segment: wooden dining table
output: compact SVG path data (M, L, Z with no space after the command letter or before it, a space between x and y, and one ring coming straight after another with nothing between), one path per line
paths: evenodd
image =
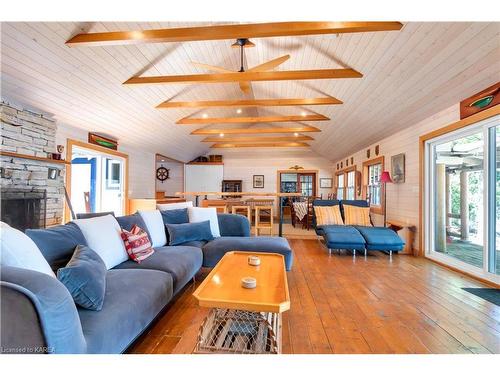
M199 196L203 197L207 200L209 196L228 197L272 197L278 199L279 225L278 235L281 237L283 236L283 202L285 198L297 197L303 196L301 193L283 193L261 192L178 192L174 195L184 197L191 196L195 196L195 206L198 207L199 205Z

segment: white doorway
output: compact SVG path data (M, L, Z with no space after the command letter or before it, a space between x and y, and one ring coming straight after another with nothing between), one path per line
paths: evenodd
M112 212L116 216L126 215L127 191L127 155L119 153L113 150L108 150L101 147L74 141L68 141L68 157L71 161L71 167L67 177L67 188L74 214L88 213Z

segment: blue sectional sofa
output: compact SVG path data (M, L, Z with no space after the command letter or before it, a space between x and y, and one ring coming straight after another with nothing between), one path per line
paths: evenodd
M221 236L211 241L195 241L177 246L163 246L155 248L155 253L140 263L128 260L107 271L104 303L101 311L88 310L77 306L68 290L59 280L44 273L12 267L1 266L1 332L2 352L15 352L22 348L28 352L36 351L48 353L122 353L148 327L169 303L193 278L202 266L213 267L227 251L236 250L277 252L285 256L287 271L292 267L292 252L286 240L279 237L250 237L250 226L246 217L240 215L220 214L218 218ZM54 271L66 265L77 245L86 245L87 241L77 225L73 223L40 230L27 230L26 234L34 241ZM128 230L133 224L141 221L139 214L116 218L121 227Z
M318 226L316 223L316 218L313 212L313 225L317 234L322 236L329 251L333 249L341 250L343 249L352 251L355 256L357 250L364 251L365 255L369 251L387 251L391 256L393 252L400 252L404 247L405 243L393 230L383 227L378 227L339 225L328 225ZM344 211L343 207L346 205L353 205L361 207L368 207L367 201L363 200L315 200L312 206L339 206L342 217L344 221Z

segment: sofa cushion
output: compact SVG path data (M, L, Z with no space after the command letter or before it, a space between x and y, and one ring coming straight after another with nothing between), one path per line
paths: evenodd
M331 249L350 249L363 250L365 247L365 240L361 234L352 226L336 225L329 225L325 226L317 227L321 232L325 240L327 247Z
M210 226L209 220L201 222L195 223L173 224L165 224L169 235L169 245L172 246L179 245L186 242L191 241L202 241L204 240L208 241L213 240L213 238Z
M388 228L380 227L376 227L354 226L361 234L364 238L366 242L366 248L369 250L394 251L399 251L403 249L405 242L398 236L396 232Z
M180 246L184 246L195 247L202 249L203 247L208 241L190 241L180 244Z
M181 246L165 246L155 248L155 253L151 256L143 261L139 264L130 260L120 264L114 269L150 269L163 271L172 275L174 287L174 294L183 288L201 268L203 255L201 249L195 247Z
M218 221L220 234L223 237L228 237L232 236L239 237L250 237L250 223L247 217L242 215L232 214L217 214Z
M179 209L160 210L164 224L178 224L189 223L188 209L186 208L182 208L180 209Z
M353 205L344 205L343 207L344 213L344 217L345 225L371 226L370 213L370 207L361 207Z
M196 222L200 222L208 220L210 221L210 226L213 237L220 237L220 233L218 221L217 212L215 207L208 207L204 208L198 207L188 207L189 222L191 223Z
M97 217L86 219L77 219L74 222L81 230L87 242L88 246L98 254L103 260L108 270L128 259L128 255L126 251L125 246L120 234L121 233L121 229L115 217L111 215Z
M57 273L57 277L65 286L71 294L76 304L84 308L97 311L101 310L104 301L106 276L107 270L101 257L87 246L78 245L70 261L64 268L60 268Z
M144 221L146 225L148 231L151 237L151 242L153 247L160 246L164 246L167 242L166 234L162 216L159 210L139 210L138 212Z
M147 233L142 229L135 224L129 231L122 229L121 236L124 242L126 250L131 260L135 261L139 263L150 256L154 253L154 249L153 249Z
M71 222L65 225L60 225L44 229L27 229L25 233L34 241L53 270L56 271L67 264L71 258L77 245L82 245L86 246L87 242L80 229L75 223Z
M158 204L156 205L157 209L162 211L178 209L184 209L189 207L193 207L193 203L192 201L188 201L186 202L181 202L162 204Z
M10 226L2 222L0 230L0 265L14 267L45 273L50 276L55 277L55 275L50 266L33 240L21 231Z
M87 353L122 353L136 337L141 334L148 325L171 299L173 291L173 284L171 275L160 271L140 269L118 270L108 270L106 277L106 290L103 307L100 312L79 308L78 311L83 331L87 344Z
M151 241L151 236L149 232L146 224L139 213L135 213L135 214L118 217L116 219L118 222L121 228L127 231L131 231L132 227L135 225L145 231L148 235L149 240Z
M214 267L227 252L236 250L239 251L265 252L281 254L285 256L285 261L287 272L291 269L293 261L293 254L288 242L285 238L279 237L219 237L207 243L203 248L203 267Z
M337 204L333 206L314 206L314 211L316 219L316 225L320 226L325 225L343 225L342 214L341 216L340 208Z

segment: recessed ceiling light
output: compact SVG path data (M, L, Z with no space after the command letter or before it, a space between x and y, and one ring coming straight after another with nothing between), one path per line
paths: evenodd
M304 112L301 112L301 116L304 117L306 116L306 112L302 111Z
M219 136L220 137L224 137L224 133L220 133Z
M204 118L208 118L208 116L205 112L202 116Z
M298 133L294 133L294 136L297 137L298 137L299 134Z
M236 110L237 114L241 114L242 113L242 109L238 109Z

